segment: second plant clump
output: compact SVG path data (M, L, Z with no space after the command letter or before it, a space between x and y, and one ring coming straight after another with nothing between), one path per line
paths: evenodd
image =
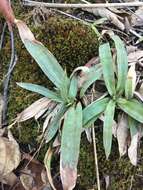
M99 48L99 55L101 64L95 65L89 68L85 66L76 68L69 78L66 73L62 68L54 56L40 42L36 41L30 30L19 20L17 24L23 42L26 48L38 64L44 73L53 84L55 88L52 90L36 84L24 83L16 83L21 87L40 94L44 96L44 97L35 102L22 112L16 119L17 122L22 122L33 117L37 119L44 115L45 120L43 126L43 133L46 143L53 142L49 144L52 145L59 136L61 137L60 160L60 174L64 190L69 190L74 188L76 184L77 174L77 167L80 147L81 133L93 125L96 120L104 113L103 132L103 142L106 155L107 159L111 151L113 127L115 114L116 110L122 114L122 116L127 118L132 138L137 133L139 124L143 122L143 104L134 98L134 93L136 80L135 71L135 66L131 66L128 73L128 65L127 52L121 39L115 35L111 35L111 37L114 42L117 54L115 60L113 60L109 43L103 43ZM91 99L91 104L85 106L84 102L84 98L87 94L89 87L94 84L98 80L103 78L108 92L108 93L93 102ZM48 171L49 169L51 156L50 147L45 157L45 164ZM136 165L136 160L131 162ZM124 150L121 153L122 156L124 154ZM82 71L80 75L78 71ZM54 189L54 186L51 181L51 183Z

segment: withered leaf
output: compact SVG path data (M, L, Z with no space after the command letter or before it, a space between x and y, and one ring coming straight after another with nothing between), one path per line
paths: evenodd
M128 131L128 127L127 116L123 113L119 119L118 122L117 134L117 138L119 149L120 156L122 156L126 153L127 149L127 145Z
M130 146L128 150L128 155L130 160L132 164L136 166L137 164L137 152L139 137L139 133L136 133L132 138Z
M0 174L1 178L4 176L8 175L10 173L15 169L16 169L19 164L21 159L21 155L19 150L19 146L13 137L10 131L8 131L8 135L9 139L4 137L0 137Z
M27 108L19 114L18 113L17 119L16 117L17 122L22 122L27 120L33 117L38 114L41 110L45 110L47 108L48 110L48 104L52 101L48 99L49 98L44 97L38 100L32 104Z
M97 9L91 8L92 9L87 8L89 9L83 9L85 10L91 13L92 13L97 16L105 17L109 20L116 26L121 30L124 30L125 28L125 27L122 21L119 20L120 17L116 15L116 14L105 8L95 8Z

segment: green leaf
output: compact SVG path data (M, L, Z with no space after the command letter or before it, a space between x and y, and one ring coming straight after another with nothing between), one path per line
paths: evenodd
M65 79L65 73L64 71L56 59L50 51L42 44L36 41L23 40L26 48L38 64L47 77L60 89L61 88L63 83Z
M74 100L76 97L78 89L78 80L76 75L74 75L71 80L70 84L69 93L69 97Z
M68 108L64 106L66 105L61 105L61 109L60 109L55 117L48 127L44 135L44 137L46 141L47 144L53 137L54 137L58 130L60 126L60 123L61 119L66 111L67 109Z
M86 107L84 108L83 113L83 126L86 126L88 123L90 121L94 118L100 114L104 111L106 107L108 102L109 102L109 98L104 98L100 100L97 100L93 102Z
M106 156L107 160L109 156L111 151L112 141L112 130L114 118L115 106L115 102L112 100L111 99L107 106L105 112L105 118L103 128L103 142Z
M126 113L136 120L142 123L143 123L143 104L139 102L135 99L128 100L121 98L120 97L117 101L119 107Z
M60 90L60 94L62 98L65 103L69 103L69 98L68 93L70 82L68 78L67 78L65 74L64 78L64 82L63 80L62 86Z
M116 90L118 94L122 94L125 88L125 84L127 75L128 67L128 61L127 54L124 43L123 42L117 35L112 35L114 36L111 36L114 41L117 53L117 65L118 73L117 71L118 75L117 73L118 77L117 77L118 79L117 86Z
M35 92L44 96L48 98L58 102L62 102L62 100L57 93L56 93L52 91L47 88L43 87L43 86L30 83L17 83L17 85L25 89L30 91Z
M111 51L109 43L104 43L106 44L100 45L99 50L100 61L101 61L103 68L103 74L105 83L109 93L111 96L115 95L115 80L114 76L113 63Z
M83 76L87 78L86 79L81 88L80 93L80 97L83 97L86 91L95 81L100 79L102 74L102 68L96 65L97 66L95 66L91 69L90 70L86 75L87 76Z
M128 124L130 129L131 139L135 134L136 136L136 134L138 131L137 127L139 126L139 122L132 118L133 117L128 116Z
M64 123L62 132L61 147L60 167L60 171L62 183L63 185L63 189L73 189L76 183L77 173L77 167L78 159L79 155L80 143L82 128L82 108L81 103L78 103L75 109L75 105L74 105L68 109L67 114L66 112Z
M94 117L86 123L83 127L86 129L92 127L92 126L96 120L97 120L100 115L100 114Z

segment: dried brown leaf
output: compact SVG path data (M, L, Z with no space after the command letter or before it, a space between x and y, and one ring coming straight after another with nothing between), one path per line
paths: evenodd
M135 91L134 93L137 98L143 102L143 85L142 83L138 91Z
M46 168L47 174L48 179L50 184L53 189L54 190L56 190L55 186L54 186L52 177L51 172L51 167L50 169L51 165L51 161L53 153L52 148L51 150L50 146L46 154L44 159L44 163Z
M14 21L17 27L18 27L20 38L21 36L21 40L23 41L23 44L25 40L36 41L34 35L33 34L26 24L26 23L20 20L15 19L15 21Z
M16 182L18 178L17 177L13 172L10 173L2 177L2 179L0 179L0 183L1 182L4 184L6 184L10 186L13 186Z
M139 7L135 12L135 14L132 14L131 18L131 22L132 26L142 26L143 24L143 6Z
M139 50L132 52L128 54L128 63L130 64L134 64L140 62L143 57L143 51L142 50Z
M119 16L116 15L116 14L105 8L95 8L97 9L92 8L90 9L83 9L97 16L105 17L109 20L116 26L121 30L123 31L125 28L124 23L119 20Z
M139 133L137 132L132 138L130 146L128 150L128 155L130 160L132 164L136 166L137 164L137 152L139 137Z
M57 105L52 111L50 114L49 113L45 120L43 126L43 134L51 121L52 123L52 121L58 112L61 106L62 105Z
M86 136L89 143L92 143L92 138L91 131L92 133L91 128L86 128L88 129L85 129Z
M109 175L105 175L104 177L106 186L106 190L108 190L110 183L110 176Z
M25 189L26 190L32 190L34 186L34 177L32 175L31 170L25 169L21 172L24 173L20 175L20 180L22 184Z
M136 86L136 79L137 77L135 69L135 64L131 65L131 66L128 71L127 78L127 79L131 80L132 86L131 84L132 89L132 93L134 93Z
M44 97L38 100L32 104L27 108L19 114L18 115L16 119L18 122L22 122L27 120L33 117L43 110L47 109L46 108L48 109L48 106L51 101L52 100L47 99L49 98Z
M126 153L127 149L127 145L128 131L128 125L127 116L123 113L119 119L118 122L117 134L117 138L119 150L120 156L122 156Z
M0 174L1 178L2 178L10 173L15 169L16 169L19 164L21 159L21 155L19 149L19 147L17 143L10 132L9 130L8 135L9 139L4 137L0 137Z

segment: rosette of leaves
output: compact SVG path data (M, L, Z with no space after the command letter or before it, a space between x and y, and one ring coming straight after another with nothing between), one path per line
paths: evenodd
M137 142L138 128L141 123L143 123L143 104L134 97L134 93L136 85L136 76L135 65L130 66L128 71L128 63L127 54L126 50L122 41L119 37L115 35L111 35L111 37L114 42L116 50L116 58L114 61L112 54L109 43L105 43L99 46L99 53L101 64L102 64L104 81L109 94L109 101L104 112L103 136L103 142L106 155L107 159L109 156L111 151L112 139L112 131L113 121L115 114L116 109L118 115L120 109L125 116L121 119L123 119L121 128L127 132L129 127L131 139L131 144L128 150L128 154L132 164L137 165L137 160L133 154L133 151L135 154L137 146ZM123 150L123 147L119 147L120 155L122 156L126 151ZM125 138L120 136L120 140L122 140ZM125 136L128 134L121 133ZM121 142L121 146L123 146L123 142ZM121 152L120 148L122 149ZM119 131L122 132L124 131Z
M59 131L61 135L60 164L60 172L63 189L68 190L72 189L76 186L77 172L77 166L79 154L81 135L83 128L96 120L96 116L105 110L109 98L105 98L98 101L94 101L85 111L82 102L82 98L90 85L100 78L102 74L102 70L101 65L96 65L91 68L85 67L80 67L74 70L74 71L69 78L66 73L56 59L48 49L42 44L36 40L31 32L27 27L22 21L16 21L19 31L20 35L25 46L28 51L35 60L42 70L43 72L54 85L53 90L51 90L48 88L40 85L28 83L16 83L21 87L27 90L37 93L45 97L39 99L27 108L21 113L17 116L16 121L18 122L22 122L34 117L37 119L42 116L45 118L43 126L43 132L46 143L52 142L50 143L52 144L58 135ZM82 82L82 86L79 87L79 79L83 78L78 75L78 73L81 69L83 71L84 75ZM49 156L45 156L45 160L46 168L49 168ZM45 154L49 155L49 153Z
M57 137L59 131L61 131L61 140L60 163L60 174L64 190L70 190L75 187L77 176L77 166L79 153L81 134L84 129L89 127L97 120L102 112L105 116L103 130L103 138L106 157L108 158L111 150L112 138L112 127L116 107L122 110L132 118L140 122L143 122L143 108L142 104L133 98L132 80L128 80L127 75L128 67L127 54L123 43L118 36L113 36L113 38L117 52L117 56L116 60L117 64L117 68L115 71L114 69L111 51L109 43L102 44L99 48L99 53L101 64L98 64L90 68L86 67L76 68L69 78L66 73L62 68L54 56L41 43L36 40L31 32L23 22L16 20L20 35L26 48L48 78L54 85L54 91L40 85L25 83L16 83L21 87L40 94L44 96L44 97L34 103L20 114L17 118L18 123L24 121L32 117L38 118L44 114L46 115L43 127L44 137L47 143ZM102 73L108 93L108 95L93 102L85 107L82 103L82 99L90 85L91 86L96 80L101 79ZM77 75L77 70L83 70L85 74L82 84L79 86L79 75ZM47 164L48 171L50 164L47 156L44 160Z

